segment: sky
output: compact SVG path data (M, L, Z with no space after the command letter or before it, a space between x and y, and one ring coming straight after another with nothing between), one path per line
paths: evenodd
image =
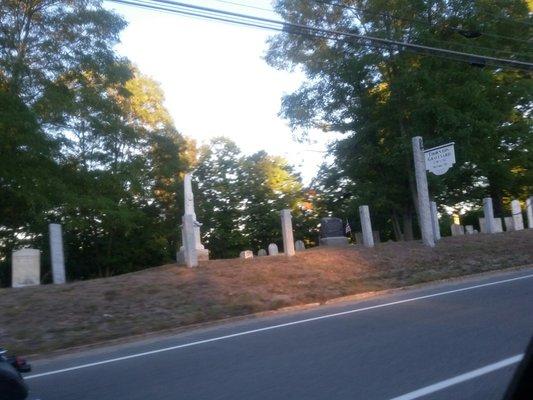
M123 32L117 50L137 65L142 73L160 82L165 94L166 106L173 118L177 129L186 136L194 138L201 144L216 136L225 136L233 140L245 153L250 154L260 150L287 158L302 176L305 183L309 183L324 159L327 142L334 138L333 134L316 131L311 134L309 143L296 143L286 121L278 116L282 96L296 90L304 80L303 73L280 71L269 66L263 59L267 47L266 40L273 32L170 14L113 3L108 1L106 7L113 9L127 20L128 26ZM189 0L190 3L273 18L277 18L274 12L236 6L221 0ZM243 4L270 9L269 0L237 0Z

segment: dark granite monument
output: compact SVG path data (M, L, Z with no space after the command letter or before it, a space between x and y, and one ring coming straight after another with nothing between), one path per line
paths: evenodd
M327 246L333 246L340 247L347 246L349 242L347 237L344 236L344 227L343 223L341 219L332 217L331 217L321 219L320 234L320 245Z

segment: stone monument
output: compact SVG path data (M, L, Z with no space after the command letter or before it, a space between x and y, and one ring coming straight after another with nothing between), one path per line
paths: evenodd
M264 249L260 249L258 252L258 257L268 256L267 255L267 251Z
M451 226L451 232L452 236L463 236L465 233L464 228L462 225L453 223Z
M297 251L301 251L305 250L305 245L303 241L301 240L297 240L295 243L295 250Z
M529 229L533 229L533 197L530 197L526 199L526 212L528 223L528 227Z
M193 237L198 261L209 260L209 250L205 249L201 242L200 227L203 225L197 221L194 206L194 197L192 189L192 174L189 173L184 176L184 217L188 215L192 216L193 226ZM190 237L184 229L185 225L182 225L182 240L183 244L176 255L177 263L180 265L186 265L185 244L185 237Z
M507 232L514 231L514 222L512 217L505 217L503 218L505 226L505 231Z
M271 256L278 255L279 253L278 246L274 243L270 243L268 247L268 254Z
M49 232L50 248L52 271L53 284L63 284L66 282L64 256L64 255L61 224L49 224Z
M247 250L240 252L240 258L243 259L252 259L254 256L252 251L250 250Z
M280 214L281 219L282 235L283 240L284 254L289 257L295 255L295 251L293 234L292 219L291 213L289 209L283 209Z
M27 248L12 252L12 287L16 288L20 287L40 285L40 250Z
M342 220L338 218L329 217L321 219L320 234L320 245L325 246L341 247L348 246L349 242L347 237L344 236L344 229Z
M513 223L513 227L515 231L523 230L524 229L524 225L521 207L520 202L517 200L512 200L511 203L511 208Z
M366 205L361 205L359 209L362 231L362 242L365 247L374 247L374 239L371 222L369 211L369 207Z

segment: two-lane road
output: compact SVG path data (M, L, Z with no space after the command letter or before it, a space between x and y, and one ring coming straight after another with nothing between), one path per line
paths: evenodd
M533 332L533 269L468 279L460 282L434 285L363 301L324 306L314 309L231 323L171 336L83 352L36 363L28 381L32 391L32 399L48 400L227 399L354 399L375 400L424 398L429 400L446 399L499 400Z

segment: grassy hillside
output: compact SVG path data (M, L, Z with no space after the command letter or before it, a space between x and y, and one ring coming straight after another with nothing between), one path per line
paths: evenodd
M435 249L426 248L418 242L378 244L373 250L354 246L344 249L319 248L306 250L289 259L283 256L257 258L250 260L216 260L203 263L196 270L167 265L135 273L104 279L76 282L60 286L51 285L28 288L0 290L0 345L23 354L28 354L151 332L311 302L322 302L336 297L404 286L446 278L523 265L533 262L533 230L501 234L444 238Z

